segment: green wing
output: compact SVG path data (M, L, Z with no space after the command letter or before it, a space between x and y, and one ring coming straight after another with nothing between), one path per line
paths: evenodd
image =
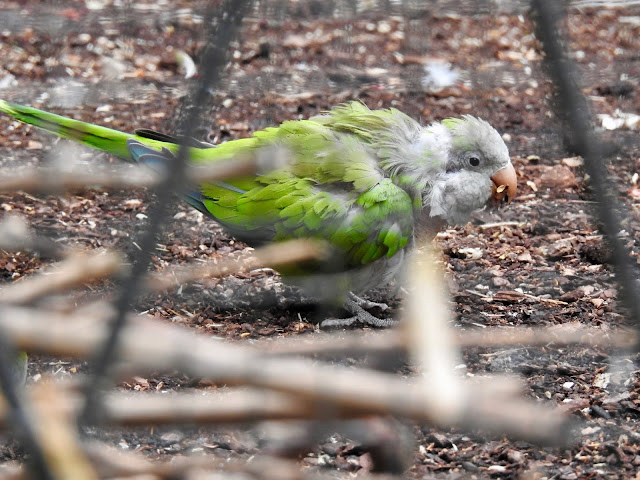
M366 264L385 256L391 257L407 244L413 228L412 200L406 192L392 183L378 167L375 155L367 143L358 135L335 130L313 120L284 123L279 127L255 133L252 145L246 144L242 148L261 148L276 145L287 152L291 159L291 166L264 175L232 181L227 184L208 184L201 187L203 202L209 212L236 235L249 242L302 238L319 238L327 240L344 255L348 268ZM233 141L219 147L234 148Z

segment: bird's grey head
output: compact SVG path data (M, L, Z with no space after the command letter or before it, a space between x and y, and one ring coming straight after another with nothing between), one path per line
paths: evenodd
M448 224L461 224L466 222L473 211L483 207L491 199L499 203L511 201L516 192L517 178L509 157L508 149L500 135L490 124L485 121L469 115L465 115L461 118L443 120L441 124L447 129L450 135L450 141L445 170L433 186L428 202L430 209L430 216L443 218Z
M465 115L461 118L447 119L441 122L450 131L452 139L447 166L447 171L466 169L480 171L487 173L489 177L494 173L510 164L508 149L500 135L488 122L469 115Z

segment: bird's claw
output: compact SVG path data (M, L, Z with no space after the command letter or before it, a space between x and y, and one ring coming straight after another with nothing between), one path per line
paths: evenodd
M357 305L364 309L378 308L383 311L387 310L391 307L385 303L377 302L373 302L362 298L356 295L352 292L349 292L349 299L353 300Z
M388 305L375 302L370 302L359 297L350 292L348 299L344 303L344 308L354 316L346 318L333 318L327 319L320 323L320 328L342 328L350 326L357 322L379 328L387 328L397 325L398 321L391 318L379 318L366 311L365 308L379 307L384 310L389 308Z

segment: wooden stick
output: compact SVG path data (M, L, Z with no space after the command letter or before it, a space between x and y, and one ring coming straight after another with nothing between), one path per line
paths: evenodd
M45 456L54 474L56 479L76 479L97 480L98 476L82 450L75 422L75 417L69 416L65 410L65 397L60 390L56 389L52 384L43 383L37 385L33 390L35 423L39 439Z
M460 347L483 347L487 348L517 345L537 346L581 344L591 346L630 348L636 343L636 335L634 331L623 329L616 331L606 331L597 327L586 326L577 322L546 327L488 327L483 329L459 331L454 332L454 343ZM257 340L253 346L265 354L295 356L294 355L346 356L382 355L406 350L406 335L399 330L353 332L321 333L310 336L267 338Z
M232 390L226 389L205 392L169 393L151 391L147 392L114 392L104 395L104 419L109 423L124 426L194 424L226 424L243 423L270 420L291 420L312 419L320 416L325 419L334 418L352 418L363 416L357 411L342 409L334 409L330 412L325 412L323 406L310 403L301 403L297 397L267 390L250 388ZM56 385L58 396L63 396L64 402L51 403L34 393L34 389L29 389L33 401L41 410L52 411L51 415L67 416L71 417L79 413L82 402L81 394ZM0 395L0 428L7 428L8 410Z
M194 264L184 267L179 267L167 272L151 274L147 280L147 291L163 291L175 286L207 278L215 278L264 267L277 267L312 260L320 261L325 258L327 250L321 242L305 240L295 240L271 245L247 253L243 251L240 255L210 260L201 264ZM19 304L26 304L44 296L61 292L95 282L110 276L122 269L122 258L114 252L105 251L98 254L86 252L69 252L66 259L52 266L47 270L26 278L0 289L0 302Z
M0 193L7 193L19 191L29 193L48 193L64 191L75 191L98 186L106 189L113 188L125 188L146 187L159 183L159 177L148 169L132 167L124 169L119 169L109 172L97 172L75 171L71 172L49 171L41 169L35 169L24 172L4 172L0 179Z
M485 224L479 225L479 228L483 230L494 228L511 227L515 227L523 225L524 224L520 222L510 221L506 221L504 222L487 223Z
M322 242L309 240L293 240L265 246L248 253L244 252L238 255L209 260L201 264L191 264L187 266L173 269L169 271L150 275L147 280L147 290L158 292L193 281L209 278L215 278L264 267L271 267L275 268L286 265L299 263L304 261L315 260L320 261L326 257L327 250Z
M85 167L71 171L32 169L25 171L3 171L0 177L0 193L7 193L19 191L30 193L44 193L79 190L94 187L99 187L107 189L122 188L153 187L163 181L163 176L147 167L129 165L118 168L114 167L107 171L87 171ZM253 152L218 160L209 164L188 164L185 174L188 181L195 184L200 184L216 180L225 180L267 172L274 169L285 167L289 162L289 154L285 148L263 148Z
M488 302L492 302L495 300L503 300L506 298L511 301L527 298L538 302L561 306L569 305L568 303L563 301L553 299L549 299L536 296L516 291L499 291L492 295L488 295L472 290L467 289L466 292L477 296Z
M253 456L246 460L223 458L213 455L183 457L177 456L169 460L149 460L141 454L122 450L97 441L86 441L84 445L85 454L91 461L101 478L116 478L120 479L135 478L154 480L182 478L193 480L217 479L221 477L221 472L240 474L247 478L258 478L268 480L330 480L336 478L334 470L325 472L301 468L299 460L289 460L267 455ZM21 465L0 470L0 480L27 480L26 472ZM395 476L360 472L357 479L366 480L395 480Z
M430 246L423 246L413 252L408 263L408 275L409 289L414 293L408 296L402 325L405 332L408 350L415 363L420 367L424 376L420 383L425 392L434 391L438 392L431 407L436 415L446 423L453 423L462 416L468 405L468 392L454 368L461 363L460 352L455 344L451 326L452 318L442 280L444 277L438 266Z
M60 292L101 280L112 275L122 268L122 257L114 252L105 251L99 254L87 252L78 252L70 254L66 259L52 266L46 271L29 277L5 287L0 290L0 302L19 304L27 303L44 296Z
M437 415L440 393L394 375L368 370L321 364L310 360L268 357L243 346L224 343L174 325L162 324L133 314L120 340L119 358L132 364L139 370L155 371L178 369L189 375L211 379L219 383L254 386L297 396L301 401L327 405L335 408L356 411L360 414L389 414L427 422L440 427L456 426L471 429L480 427L488 431L507 434L532 441L555 443L567 437L567 419L557 411L525 400L507 399L488 388L470 387L464 391L469 395L461 408L459 417L445 420ZM88 357L103 340L106 329L105 324L110 312L106 310L99 312L90 320L86 311L80 318L23 308L9 306L0 311L0 324L21 348L43 352Z

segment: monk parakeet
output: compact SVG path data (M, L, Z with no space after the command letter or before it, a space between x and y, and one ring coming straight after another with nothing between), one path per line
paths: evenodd
M212 182L199 185L182 194L187 202L219 223L237 238L251 245L293 238L317 238L325 240L333 249L333 261L322 265L305 265L291 271L282 272L284 277L302 285L314 295L324 297L340 292L349 292L343 305L356 319L376 325L386 324L363 309L368 304L356 295L386 284L400 271L416 236L425 232L434 233L443 226L467 223L471 213L490 202L509 203L516 193L517 179L506 145L497 131L486 121L467 115L423 126L397 109L371 110L362 103L353 101L307 120L287 121L278 126L255 132L251 137L214 145L189 140L191 162L202 164L275 147L286 151L290 161L287 166L265 173L223 182ZM31 108L0 101L0 110L20 120L124 159L153 166L168 161L178 151L179 138L141 129L130 134L78 121ZM318 275L327 275L326 281L318 281Z

